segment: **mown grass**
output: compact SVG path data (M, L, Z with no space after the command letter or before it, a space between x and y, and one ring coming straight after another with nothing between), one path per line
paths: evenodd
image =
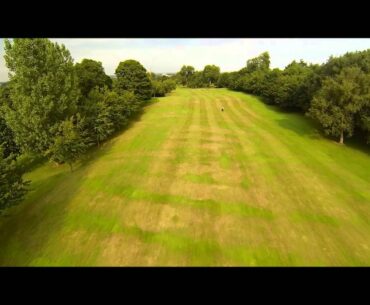
M334 266L370 265L370 162L369 149L349 140L346 145L341 146L321 134L314 122L299 114L283 112L276 108L264 104L255 97L223 89L190 89L180 88L167 97L151 102L128 128L98 149L91 151L72 174L67 167L46 163L35 168L25 176L32 181L26 199L0 219L0 265L13 266L173 265L186 266L246 265L251 266L307 265ZM220 111L221 104L226 111Z

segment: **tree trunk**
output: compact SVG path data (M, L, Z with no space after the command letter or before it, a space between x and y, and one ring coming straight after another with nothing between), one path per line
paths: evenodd
M344 144L344 140L343 131L341 131L340 138L340 143L339 141L340 144Z

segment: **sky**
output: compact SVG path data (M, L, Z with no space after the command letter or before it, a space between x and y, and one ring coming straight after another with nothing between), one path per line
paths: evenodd
M131 59L137 60L148 70L155 73L173 73L179 71L182 65L192 65L197 70L202 70L206 64L214 64L220 67L222 72L236 71L245 66L248 59L255 57L267 50L270 54L272 68L283 68L293 60L303 60L309 63L324 63L331 55L338 56L350 51L357 51L370 49L370 39L267 39L162 39L72 39L50 39L64 45L70 50L74 62L80 62L84 57L102 62L105 72L112 76L120 61ZM8 71L5 65L4 56L4 40L0 38L0 82L8 81Z

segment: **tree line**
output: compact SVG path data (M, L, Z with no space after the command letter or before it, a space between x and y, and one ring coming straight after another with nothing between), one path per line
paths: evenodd
M308 64L303 61L293 61L283 69L271 69L269 52L265 52L258 56L247 61L246 66L238 71L218 73L213 74L212 84L216 87L223 87L259 96L266 104L275 105L283 109L301 112L319 122L326 135L336 137L342 145L345 138L351 137L356 134L363 142L370 143L370 50L365 51L349 52L342 56L329 58L327 62L320 65L316 64ZM210 87L206 81L197 81L199 74L205 75L204 71L196 73L192 66L184 66L177 74L178 82L184 86L193 87Z
M68 163L72 172L74 163L82 157L90 146L98 146L111 135L126 126L131 118L153 97L163 96L176 88L175 81L146 71L144 67L136 60L128 60L120 62L115 71L115 78L106 75L102 63L91 59L84 59L79 63L74 63L69 51L63 46L46 39L13 39L12 41L5 39L5 61L9 71L9 82L0 87L0 211L20 201L27 190L28 182L23 180L22 176L31 162L43 158L61 164Z
M176 75L176 79L179 84L192 88L198 88L213 87L217 86L217 83L220 76L220 67L213 65L206 65L202 71L196 71L193 66L188 66L184 65L181 69Z

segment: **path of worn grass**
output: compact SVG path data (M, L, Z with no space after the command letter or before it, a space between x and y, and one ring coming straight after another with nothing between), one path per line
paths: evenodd
M340 145L321 136L308 119L296 114L284 113L265 105L254 97L222 89L178 89L173 94L147 106L143 115L127 130L94 152L71 174L66 166L43 165L28 174L32 189L23 203L0 220L0 265L63 266L108 265L356 265L370 265L370 157L368 151Z

